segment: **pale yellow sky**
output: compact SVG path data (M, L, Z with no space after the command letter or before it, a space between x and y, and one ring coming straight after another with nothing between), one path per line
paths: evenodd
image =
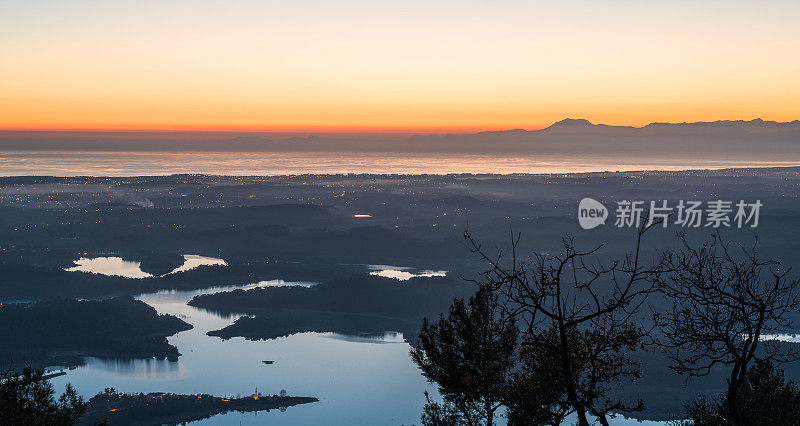
M0 128L348 130L478 130L541 127L565 117L582 117L598 123L640 125L655 121L694 121L761 118L780 121L800 119L800 55L795 54L800 35L800 5L794 1L592 2L469 1L409 2L360 1L328 2L305 0L286 2L242 1L129 1L109 2L32 0L23 2L0 1Z

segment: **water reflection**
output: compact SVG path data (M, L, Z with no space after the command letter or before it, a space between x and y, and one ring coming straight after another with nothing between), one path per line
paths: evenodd
M109 386L124 392L146 392L209 393L223 395L250 394L257 387L263 393L278 393L283 388L291 395L305 395L319 397L321 402L288 408L285 414L277 410L255 414L233 412L203 420L196 424L219 425L237 424L254 425L270 422L292 425L323 424L412 424L419 421L419 413L424 403L423 391L435 392L435 387L427 383L408 355L410 348L401 334L392 332L346 336L334 333L305 332L269 340L251 341L240 338L225 340L205 335L209 331L225 328L239 315L222 316L186 305L194 295L243 288L298 285L309 286L316 283L270 280L243 286L230 286L192 291L165 291L141 295L137 298L152 306L161 314L173 314L193 325L193 329L181 332L168 338L169 343L176 346L181 354L177 362L149 359L128 361L88 358L85 365L68 371L66 375L51 379L58 390L70 381L83 396L91 396ZM275 364L265 365L262 360L274 360Z
M48 175L53 176L146 176L191 173L214 175L272 176L276 175L369 173L384 174L517 173L571 173L634 170L674 170L798 166L798 159L757 159L753 158L737 159L680 158L621 156L544 154L528 155L481 155L442 153L418 153L412 156L401 153L355 153L337 152L335 156L328 152L161 152L157 155L147 152L16 151L0 153L0 176Z
M145 272L140 269L140 262L123 260L121 257L104 257L88 258L82 257L75 261L76 266L69 268L65 268L66 271L77 271L95 273L110 276L122 276L122 277L139 279L154 276Z
M769 334L767 335L762 335L761 338L762 341L777 341L791 343L800 343L800 335L796 334Z
M249 341L238 337L227 340L206 336L207 332L225 327L240 316L234 314L225 316L186 305L196 295L243 288L298 285L310 286L316 283L273 280L241 286L227 286L191 291L165 291L137 296L141 300L151 305L161 314L173 314L192 324L194 328L169 337L168 341L179 349L181 355L177 362L153 359L122 360L95 358L87 358L85 365L67 371L66 375L51 379L56 389L63 389L67 382L72 383L80 394L88 397L109 386L123 392L143 392L208 393L231 396L250 394L257 388L264 393L272 394L284 389L291 395L316 396L320 402L266 412L254 413L230 412L192 423L200 425L257 425L268 423L287 425L330 424L368 424L379 425L416 424L425 401L422 393L426 390L436 396L436 386L427 383L408 355L410 347L399 332L349 334L305 332L269 340ZM653 426L667 424L663 422L639 422L619 416L609 422L614 425L648 424ZM263 360L274 360L273 364L264 364Z
M311 287L317 283L311 282L287 282L283 280L277 279L275 280L270 280L262 281L252 284L247 285L242 288L247 289L269 287L283 287L290 286L307 287Z
M445 277L448 271L440 270L417 270L411 267L394 266L386 265L368 265L368 268L371 270L370 275L374 275L389 278L393 278L401 281L405 281L417 277Z
M370 333L350 334L328 333L322 333L321 335L330 338L344 341L366 343L376 343L380 344L387 343L406 343L403 333L391 331L380 333Z
M168 273L172 274L190 270L196 268L200 266L211 266L216 265L227 266L227 263L223 259L189 254L190 255L184 254L184 264Z
M173 380L179 378L184 370L182 366L179 362L172 362L165 359L148 358L146 359L116 359L89 357L84 360L94 368L99 370L103 370L109 373L121 376L136 377L148 380Z
M74 262L76 266L63 269L67 271L76 271L94 273L110 276L120 276L128 278L140 279L155 276L141 270L141 262L125 260L119 257L111 256L109 257L100 257L90 258L82 257ZM216 265L227 266L227 264L223 259L198 255L188 254L183 254L184 263L167 274L173 274L190 270L202 266L209 266Z

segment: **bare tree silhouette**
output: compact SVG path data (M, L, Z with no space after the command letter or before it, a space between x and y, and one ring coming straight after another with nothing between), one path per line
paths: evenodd
M643 338L649 331L637 325L635 318L650 294L657 291L659 278L665 269L660 259L646 265L640 257L643 238L648 230L661 223L657 221L639 229L633 250L622 259L603 264L596 259L603 245L584 251L577 248L572 238L563 238L563 252L557 255L538 253L522 259L517 257L520 235L512 233L510 254L506 257L502 251L492 256L466 232L465 237L470 250L489 266L477 282L492 289L502 296L503 317L513 318L520 324L522 352L529 352L538 358L545 357L553 362L552 371L565 391L557 403L563 412L576 412L580 425L588 425L587 412L596 417L601 424L608 424L607 417L610 412L629 412L643 409L642 400L629 404L611 398L609 392L623 381L639 378L639 365L631 357L630 353L643 347Z
M748 367L755 360L769 360L777 363L798 360L800 350L775 338L778 334L790 332L792 323L791 316L799 311L798 281L787 278L789 271L776 260L759 260L756 240L752 247L734 246L722 239L719 233L698 247L691 246L683 232L678 235L683 246L679 252L671 254L668 259L670 274L660 285L660 291L674 303L667 312L653 311L655 322L662 335L659 341L671 358L673 371L690 377L707 376L715 366L730 367L727 383L726 403L730 425L743 425L737 394L745 381Z

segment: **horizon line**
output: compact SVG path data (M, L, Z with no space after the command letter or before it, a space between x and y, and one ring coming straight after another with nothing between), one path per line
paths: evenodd
M120 133L276 133L299 134L437 134L465 134L497 131L497 132L518 130L529 131L543 130L559 123L572 121L585 122L597 126L624 127L639 129L655 124L689 124L727 122L747 122L760 121L781 124L791 123L800 121L800 119L786 121L766 120L759 117L748 119L724 119L708 121L654 121L643 125L595 123L585 118L577 118L567 117L549 124L539 124L529 127L488 126L482 127L430 127L396 128L356 126L337 126L333 127L321 126L214 126L207 127L197 126L173 126L129 127L125 126L87 127L0 127L0 132L51 132L55 133L70 132L103 133L107 132Z

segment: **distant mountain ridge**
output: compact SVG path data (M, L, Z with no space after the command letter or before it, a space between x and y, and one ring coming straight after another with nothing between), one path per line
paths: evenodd
M643 131L668 128L677 129L739 129L762 130L776 129L787 130L800 130L800 120L785 122L769 121L758 118L750 120L721 120L706 122L683 122L679 123L659 122L653 122L641 127L620 125L595 124L586 119L580 118L566 118L541 129L535 130L515 129L498 132L524 132L531 133L548 132L556 130L573 130L584 131L588 129L614 129L618 130ZM494 133L492 132L480 132L484 133Z
M788 155L800 160L800 120L785 122L767 121L760 119L673 123L654 122L642 127L595 124L583 118L565 118L543 129L533 130L517 129L466 134L418 134L414 135L348 134L276 134L251 132L84 132L0 131L0 151L33 150L143 151L163 152L167 151L282 152L436 153L449 154L590 155L671 155L686 156L709 155L750 156L784 158Z
M772 157L786 159L787 154L800 161L800 120L786 122L766 121L761 119L747 120L723 120L710 122L652 123L642 127L595 124L585 119L565 118L543 129L533 130L518 129L502 131L490 131L466 135L431 135L411 137L419 145L458 147L469 152L480 152L482 146L489 147L495 152L510 154L544 154L549 155L578 154L601 155L661 155L684 156L709 155L722 156L745 156L754 155L760 158Z
M629 126L614 126L602 124L594 124L585 119L577 119L567 118L560 121L553 123L549 128L564 126L599 126L623 128L642 129L667 126L673 127L678 126L701 127L729 127L734 126L738 127L745 126L785 126L789 125L800 126L800 120L795 120L787 122L768 121L758 118L750 120L721 120L706 122L682 122L678 123L660 122L653 122L641 127Z

